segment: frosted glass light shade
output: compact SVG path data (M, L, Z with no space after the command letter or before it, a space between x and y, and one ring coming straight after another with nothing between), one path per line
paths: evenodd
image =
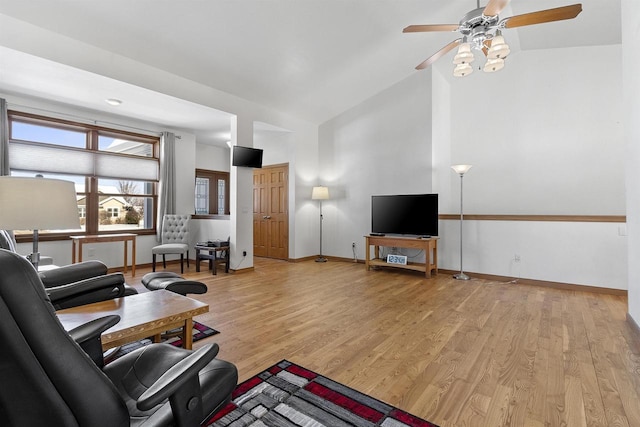
M461 175L462 175L468 171L472 166L473 165L460 164L462 165L452 165L451 168L457 173Z
M460 64L467 64L472 62L476 59L471 51L471 47L469 43L464 43L459 46L458 51L453 60L453 63L457 65Z
M492 40L491 46L488 51L487 56L488 59L496 59L500 58L504 59L508 56L510 52L510 48L506 43L502 35L496 35Z
M75 187L73 182L64 180L40 178L1 176L0 181L0 228L11 230L46 230L79 229L80 225Z
M465 64L460 64L455 67L453 74L456 77L463 77L468 75L472 73L474 69L467 63L463 63Z
M504 60L499 58L495 59L488 59L484 66L483 71L489 73L498 71L504 68Z
M322 186L316 186L318 187L313 187L312 194L312 200L325 200L329 199L329 194L328 187Z

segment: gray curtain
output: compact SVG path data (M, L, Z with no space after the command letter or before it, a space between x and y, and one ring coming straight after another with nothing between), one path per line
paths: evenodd
M156 238L159 243L161 241L162 225L162 219L165 214L176 214L176 188L175 165L175 135L170 132L163 132L160 143L160 176L159 185L158 206L157 231Z
M7 104L6 100L0 97L0 176L10 175L9 160L9 140L8 142L9 134L8 125Z

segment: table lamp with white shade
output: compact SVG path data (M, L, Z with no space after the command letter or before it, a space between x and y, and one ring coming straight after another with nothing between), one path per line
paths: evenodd
M37 270L40 256L38 249L38 230L54 230L79 229L80 225L75 187L74 182L56 179L7 176L0 176L0 228L10 230L33 230L33 252L28 257Z

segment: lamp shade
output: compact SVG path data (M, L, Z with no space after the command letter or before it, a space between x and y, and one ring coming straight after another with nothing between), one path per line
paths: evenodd
M325 200L329 199L329 192L328 187L322 186L315 186L317 187L313 187L312 194L312 200Z
M457 54L454 56L453 63L457 65L460 64L467 64L473 62L475 58L471 50L471 47L469 43L462 43L459 47Z
M488 59L484 66L483 71L489 73L498 71L504 68L504 59L498 58L496 59Z
M506 43L502 35L498 34L492 39L492 43L487 53L487 59L494 59L505 58L509 55L510 51L509 47Z
M468 171L472 166L473 165L468 165L463 164L459 165L452 165L451 168L457 173L461 175L462 175Z
M0 228L11 230L47 230L76 229L80 228L75 186L73 182L55 179L3 176L0 179Z
M455 68L453 74L456 77L463 77L468 75L472 73L473 72L473 68L468 63L464 63L462 64L458 64Z

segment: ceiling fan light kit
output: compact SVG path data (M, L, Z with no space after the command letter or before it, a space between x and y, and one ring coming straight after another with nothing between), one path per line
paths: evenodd
M453 75L456 77L464 77L472 73L473 71L473 67L467 63L463 63L456 66L454 70Z
M489 73L501 70L504 66L504 60L500 58L495 58L497 59L488 59L484 66L483 71Z
M462 43L459 47L458 51L454 58L453 63L457 65L462 64L468 64L474 61L475 57L471 51L471 45L468 43Z
M459 45L458 51L453 60L455 66L453 75L457 77L463 77L472 73L474 68L469 65L475 58L472 50L481 51L488 58L482 70L490 73L504 69L504 59L510 54L510 49L501 32L504 29L570 19L575 18L582 10L582 4L577 4L533 12L516 16L508 17L501 20L498 15L508 4L510 0L490 0L484 8L479 7L479 0L477 8L469 12L460 20L459 25L451 24L425 25L411 25L403 29L404 33L430 32L441 31L458 31L463 37L448 44L416 67L418 70L426 68L442 56Z
M488 50L487 57L489 59L499 59L499 58L503 59L507 57L510 52L510 48L506 43L503 37L498 30L498 34L493 38L491 42L491 46Z

